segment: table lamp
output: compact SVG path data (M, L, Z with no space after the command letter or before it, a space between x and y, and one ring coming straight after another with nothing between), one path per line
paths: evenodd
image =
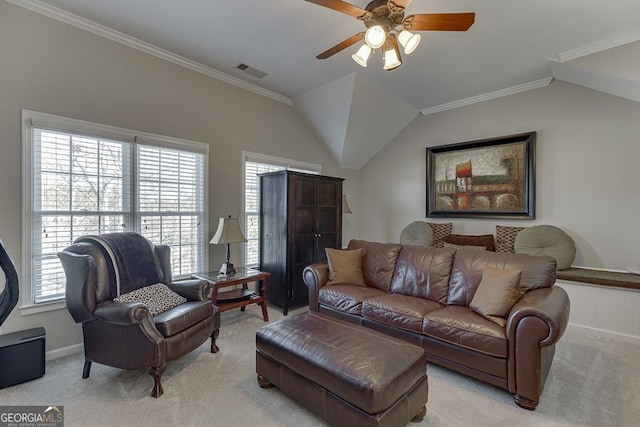
M226 255L226 262L222 264L218 274L222 275L228 275L233 273L236 271L232 263L230 263L230 244L235 243L248 242L241 229L238 218L232 218L230 214L229 217L224 218L220 218L217 230L210 242L210 244L227 244Z
M347 200L346 195L342 195L342 213L345 214L351 214L352 212L348 204Z

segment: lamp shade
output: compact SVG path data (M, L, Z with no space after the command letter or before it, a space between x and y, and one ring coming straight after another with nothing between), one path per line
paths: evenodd
M396 49L392 47L384 52L384 64L383 69L389 71L399 67L402 63L399 57L398 53Z
M368 46L373 49L377 49L384 45L387 37L386 31L384 30L382 26L378 25L373 25L366 30L365 37L365 41Z
M342 195L342 213L345 214L351 214L352 212L348 204L347 200L346 195Z
M246 242L247 240L240 227L239 219L230 217L220 218L217 230L213 237L209 243L214 244L222 244Z
M406 30L402 30L398 36L398 40L403 47L405 54L409 54L413 52L417 47L422 37L418 34L414 34Z
M352 59L360 65L364 67L367 67L367 61L372 51L372 50L367 44L363 44L356 53L352 55Z

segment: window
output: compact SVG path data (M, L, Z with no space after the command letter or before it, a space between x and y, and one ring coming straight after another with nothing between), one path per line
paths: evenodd
M137 196L138 204L137 227L138 231L153 242L165 244L171 246L171 255L172 273L178 277L204 270L205 240L206 233L201 225L206 223L204 219L204 196L205 192L204 165L205 158L203 154L151 146L137 145L138 187Z
M23 308L28 311L35 306L62 300L65 294L65 274L56 254L82 235L124 231L137 231L157 244L168 244L171 248L173 274L177 277L205 269L206 247L205 212L207 145L172 139L24 110L23 115L23 148L24 152L23 201L25 247L24 251Z
M317 174L321 173L321 166L316 164L302 162L281 158L257 154L253 153L243 152L244 168L244 230L247 241L245 248L244 265L248 267L257 267L259 264L259 232L260 180L258 174L286 169L309 173Z

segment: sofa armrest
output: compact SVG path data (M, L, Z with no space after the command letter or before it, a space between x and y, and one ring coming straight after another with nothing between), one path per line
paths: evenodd
M568 296L562 288L555 286L545 288L540 288L527 292L513 307L507 321L506 331L508 339L509 354L508 367L508 385L509 391L515 394L514 399L517 405L527 409L534 409L537 405L551 367L556 344L562 336L567 326L569 318L570 304Z
M310 311L319 311L318 295L319 291L328 281L329 274L328 263L318 263L316 264L312 264L306 267L303 272L303 279L308 288L309 302L309 307Z
M211 286L209 282L205 280L195 279L189 279L185 280L181 280L167 285L172 290L185 298L189 301L207 301L211 296Z
M116 325L124 326L128 326L140 324L144 318L151 316L147 306L143 303L131 302L123 302L121 303L111 302L99 305L96 309L93 314L97 320Z
M565 290L556 286L536 289L526 293L514 306L509 315L506 328L509 341L516 339L516 331L520 322L526 317L531 316L538 318L544 322L548 329L545 334L544 338L539 342L539 346L542 347L555 344L562 336L567 326L569 320L570 302L567 294Z

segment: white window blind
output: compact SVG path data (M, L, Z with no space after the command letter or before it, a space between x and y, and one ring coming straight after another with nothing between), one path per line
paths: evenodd
M200 154L157 147L138 145L138 199L140 227L140 233L154 242L161 242L171 247L172 269L174 274L183 275L203 270L204 262L204 241L205 233L202 226L204 222L204 156Z
M35 303L64 298L65 276L56 254L81 235L121 231L130 223L129 207L130 193L130 170L122 166L130 162L130 147L127 143L34 128L33 133L33 168L34 172L33 199L33 281L35 285Z
M319 174L321 170L321 165L295 161L286 159L245 152L243 153L245 174L244 175L244 218L245 222L244 229L247 240L245 247L244 265L248 267L258 267L260 261L259 256L259 234L260 180L258 174L277 171L286 169L315 174Z
M25 219L23 233L31 243L24 256L23 307L64 299L66 276L56 254L82 235L124 231L138 231L156 244L168 244L171 248L172 273L177 277L205 269L206 247L205 237L206 173L208 149L207 145L143 134L144 144L137 143L138 136L131 131L24 110L23 114L24 158L23 186L26 200L23 206Z

